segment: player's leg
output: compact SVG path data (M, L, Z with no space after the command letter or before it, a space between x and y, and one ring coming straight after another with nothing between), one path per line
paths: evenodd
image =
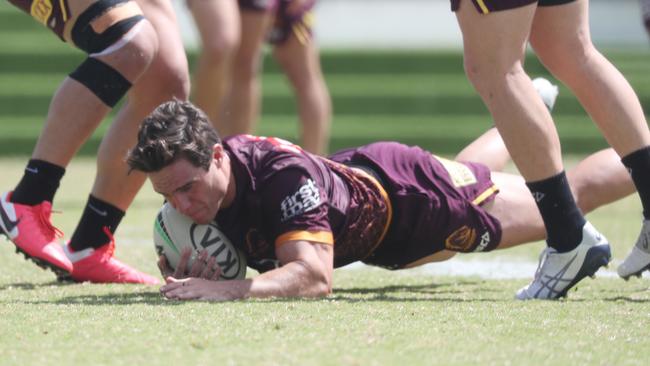
M231 73L234 56L240 41L241 28L239 10L236 0L188 0L187 5L192 14L201 38L202 48L193 77L193 99L196 105L206 113L218 131L222 131L222 125L226 123L223 116L224 100L231 83Z
M510 155L500 134L496 127L492 127L477 138L469 143L461 152L457 154L454 160L462 162L476 162L481 163L489 167L491 171L503 171L506 165L510 160Z
M329 94L321 69L318 48L310 33L308 20L311 14L303 14L304 21L296 22L286 29L287 33L286 39L274 45L273 55L279 63L292 86L297 103L300 122L302 127L301 134L301 146L312 153L323 155L327 152L331 119L331 102Z
M650 250L647 250L650 230L650 132L639 99L623 75L601 54L595 49L590 38L587 0L578 0L564 5L541 7L535 17L531 39L531 43L542 61L552 73L573 91L587 112L599 127L612 147L616 150L631 173L643 206L644 224L634 253L626 259L623 266L628 268L618 272L624 277L637 273L636 269L628 274L629 267L650 267ZM636 264L639 250L645 253L645 263ZM628 266L628 261L636 263Z
M455 160L462 161L478 162L487 166L493 171L502 171L510 159L510 155L503 140L494 126L469 144L456 156ZM534 87L549 111L552 111L558 95L558 87L550 82L546 79L540 77L533 80Z
M264 40L272 20L273 14L272 10L256 10L244 8L241 12L241 42L236 54L233 66L231 89L227 99L226 115L222 129L220 133L223 137L235 134L252 132L259 116L260 110L260 81L258 77L261 67Z
M590 155L578 163L575 167L568 170L567 175L578 205L583 212L588 213L600 207L624 198L634 192L634 186L629 175L614 150L610 149L605 149ZM499 193L496 197L494 203L490 203L485 206L489 212L499 219L502 225L504 233L499 249L532 241L546 239L540 214L534 208L534 200L527 192L523 178L508 173L492 172L492 179L499 188Z
M60 275L64 276L73 268L55 239L60 233L50 222L51 205L60 181L72 157L110 110L147 68L156 51L157 39L154 29L148 21L142 18L141 9L133 2L123 2L117 5L99 1L88 1L85 8L79 8L79 3L70 14L73 24L66 24L66 29L70 29L70 40L90 55L61 85L52 99L44 128L38 140L31 159L25 170L25 174L12 193L4 193L1 202L1 228L14 243L19 250L42 266L51 268ZM58 4L67 6L67 1ZM59 34L63 39L63 30Z
M581 161L574 167L568 170L567 175L578 204L582 211L586 213L590 212L601 206L614 202L635 192L635 188L632 180L624 165L622 164L618 155L613 149L609 148L597 152L590 155Z
M96 178L89 198L79 223L66 249L73 263L72 278L77 281L155 283L156 279L139 272L121 263L112 256L114 244L113 235L125 212L144 182L144 175L136 173L129 173L124 157L135 142L138 128L142 120L159 104L172 98L187 99L189 92L189 79L186 59L172 7L169 1L142 1L141 6L145 14L153 25L160 41L157 55L147 70L131 89L128 99L117 115L103 139L98 152Z
M531 284L520 290L517 297L521 299L534 298L556 298L583 277L583 273L603 265L600 261L593 261L586 255L573 256L574 252L588 252L592 246L602 244L597 239L602 237L586 220L575 203L563 168L558 137L550 114L540 99L536 96L532 82L523 70L521 62L537 5L516 5L511 9L483 15L478 13L471 3L464 1L456 13L464 38L465 69L470 79L488 107L515 163L524 177L543 218L547 232L547 243L550 248L544 252L540 263L544 264ZM555 277L562 274L562 280L555 282L549 291L537 291L537 287L549 287L539 279L548 276ZM480 4L520 4L523 2L497 1L479 1ZM601 251L606 265L609 258L609 244L603 243L608 252ZM568 265L571 270L564 270Z
M485 204L483 207L500 221L502 229L502 240L496 249L503 249L531 242L545 239L546 235L542 219L528 190L522 177L512 174L493 171L491 177L493 181L499 189L499 193L492 202ZM583 212L588 213L598 208L628 196L634 192L634 186L628 173L613 149L604 149L588 156L572 168L568 170L567 175L578 205ZM408 266L412 267L430 262L443 261L453 257L456 252L444 250Z

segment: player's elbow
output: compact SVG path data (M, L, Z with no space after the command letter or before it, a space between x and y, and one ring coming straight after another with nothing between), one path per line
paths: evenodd
M297 262L302 268L305 273L305 281L300 292L302 296L309 297L324 297L330 295L332 292L332 280L331 271L329 271L321 265L304 262Z

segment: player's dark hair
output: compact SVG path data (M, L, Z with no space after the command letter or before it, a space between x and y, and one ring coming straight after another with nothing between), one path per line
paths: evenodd
M147 173L156 172L171 164L181 157L197 167L208 169L213 158L213 146L221 141L220 137L211 124L207 116L198 108L191 103L175 99L159 105L149 116L145 118L139 129L136 146L128 153L127 162L131 169Z

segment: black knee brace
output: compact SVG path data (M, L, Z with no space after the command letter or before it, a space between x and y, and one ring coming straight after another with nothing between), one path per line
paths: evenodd
M95 19L105 13L112 8L130 0L102 0L93 4L79 16L71 32L72 39L76 46L82 50L90 54L102 51L117 41L140 21L145 18L141 15L136 15L119 21L111 26L100 34L95 32L90 23Z
M103 62L92 57L89 57L75 70L69 76L73 79L79 82L85 86L90 90L109 107L114 107L117 103L128 91L132 84L123 75L113 68Z

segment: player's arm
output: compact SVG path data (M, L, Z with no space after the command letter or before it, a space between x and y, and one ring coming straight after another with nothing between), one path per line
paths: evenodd
M282 266L273 270L266 272L252 279L223 281L215 281L199 278L178 279L171 277L167 277L167 284L161 288L161 292L166 298L184 300L191 299L221 301L250 298L283 297L321 297L331 294L333 269L333 245L301 240L286 242L276 248L276 255Z

